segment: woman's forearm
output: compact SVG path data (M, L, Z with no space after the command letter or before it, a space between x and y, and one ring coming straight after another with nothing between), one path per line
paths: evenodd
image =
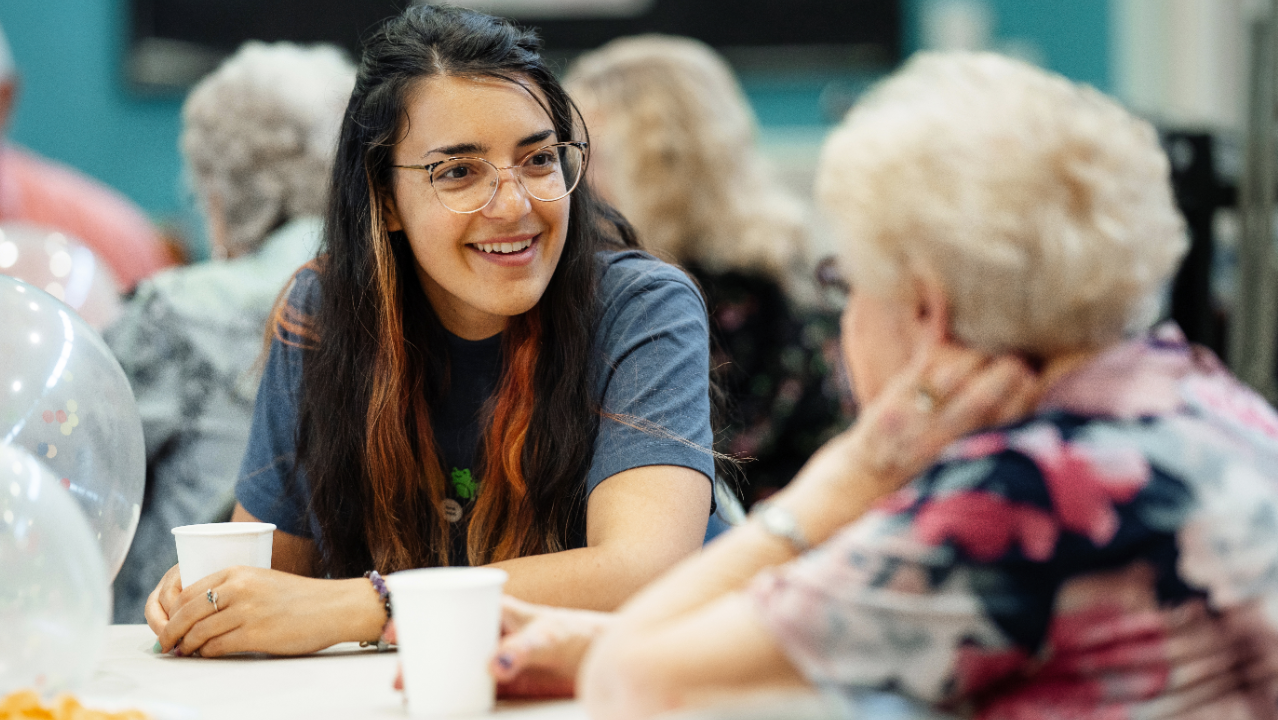
M590 495L587 506L586 527L587 547L514 559L493 564L511 574L504 592L520 599L546 605L604 611L615 610L633 594L701 547L710 511L711 491L709 480L697 471L675 466L646 466L623 471L602 482Z
M626 605L619 621L626 626L645 626L671 619L696 609L729 593L743 589L761 570L788 562L797 556L797 550L785 539L768 533L752 521L731 530L706 547L703 552L684 561ZM868 474L858 481L849 481L848 476L862 475L848 462L850 435L846 434L831 442L809 461L790 485L769 500L793 515L801 532L812 546L823 543L839 529L859 518L887 489ZM833 495L830 486L836 483L842 487L839 495ZM831 496L840 498L832 503Z
M563 607L605 611L616 610L638 590L658 576L675 560L661 562L645 556L640 549L626 550L603 547L588 547L508 560L491 565L507 571L510 576L504 590L506 594L533 603Z

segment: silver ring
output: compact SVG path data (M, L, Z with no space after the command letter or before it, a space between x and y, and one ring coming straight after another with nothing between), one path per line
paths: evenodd
M937 397L934 392L921 385L915 391L914 405L919 411L925 414L929 414L934 411L939 404Z
M218 594L211 589L206 591L206 599L213 605L215 612L218 612L219 610L217 603L218 599Z

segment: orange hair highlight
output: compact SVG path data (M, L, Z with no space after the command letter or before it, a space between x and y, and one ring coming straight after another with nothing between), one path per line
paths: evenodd
M491 405L491 423L481 442L483 475L478 497L472 510L467 537L467 552L471 565L485 564L549 551L547 539L539 538L534 531L535 521L532 504L528 499L527 479L523 472L523 457L534 406L534 377L540 349L542 332L540 307L536 306L525 314L510 319L504 332L505 369Z
M373 300L376 304L376 359L369 373L370 387L363 464L365 503L365 539L375 565L382 573L431 565L449 565L451 534L443 509L446 479L435 442L424 390L425 377L412 377L404 335L403 312L397 264L381 219L380 202L372 202ZM496 392L489 403L491 421L481 440L480 465L482 478L467 532L467 556L472 566L561 549L554 537L538 537L522 459L534 408L534 380L542 334L540 306L509 320L503 338L504 369ZM266 338L301 347L322 340L310 317L286 302L291 283L281 293L273 309ZM417 523L429 514L435 521L424 538ZM322 272L322 257L299 268Z
M297 269L277 295L267 322L267 331L264 336L262 358L268 355L272 340L278 340L287 345L306 348L306 346L289 338L290 334L302 338L304 342L319 343L319 333L312 325L310 317L288 302L288 296L294 286L297 276L302 272L309 269L318 273L322 271L323 258L316 258L305 263Z
M420 378L409 378L409 361L404 339L400 283L395 260L381 216L381 203L374 197L370 217L374 267L377 348L366 415L365 456L363 460L367 498L364 535L376 568L391 572L430 564L447 565L449 533L443 510L445 480L433 436ZM423 501L432 508L435 521L433 544L415 532L418 521L426 512ZM417 431L416 453L407 428L410 417ZM429 554L429 545L436 551Z

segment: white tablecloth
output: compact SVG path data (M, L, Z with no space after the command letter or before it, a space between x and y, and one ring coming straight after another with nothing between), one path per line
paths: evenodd
M80 692L87 706L107 709L138 708L150 713L155 720L284 719L409 718L400 693L391 687L396 667L396 654L364 649L353 643L339 645L314 655L294 658L238 657L217 659L177 658L153 653L155 637L146 625L118 625L109 627L106 647L95 678ZM506 720L586 720L579 704L569 701L515 702L499 702L493 715Z

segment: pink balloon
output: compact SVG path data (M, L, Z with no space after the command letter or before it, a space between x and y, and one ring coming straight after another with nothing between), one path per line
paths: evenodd
M119 284L112 272L83 242L58 230L25 223L0 223L0 274L9 275L42 289L70 306L94 329L101 330L117 317L121 309Z

